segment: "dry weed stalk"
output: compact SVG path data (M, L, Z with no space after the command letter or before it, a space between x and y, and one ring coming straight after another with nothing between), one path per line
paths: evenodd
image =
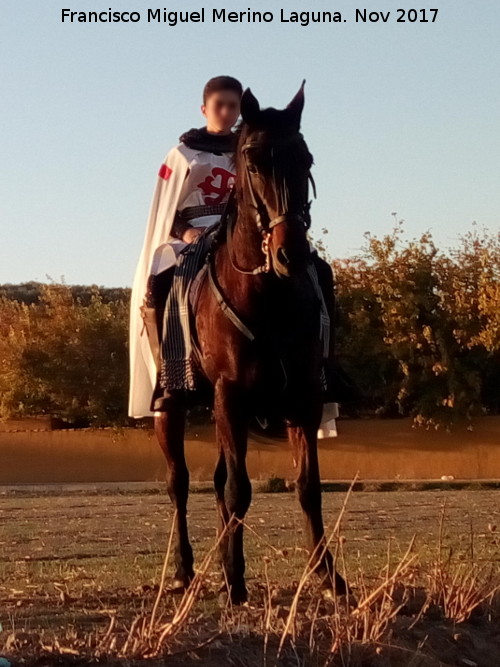
M157 618L159 606L164 592L164 587L176 517L174 512L168 545L163 565L158 593L149 618L143 614L136 616L127 632L125 641L120 649L116 650L119 634L115 629L115 616L111 618L109 626L99 645L97 653L101 655L116 651L117 657L124 658L149 658L158 656L165 648L166 644L184 627L205 580L206 575L215 553L227 532L233 528L238 519L233 515L219 536L215 543L206 555L175 609L172 618L167 622L162 622L162 617Z
M453 560L453 549L449 546L447 558L443 558L443 552L446 548L443 540L446 503L444 501L440 517L437 551L436 557L429 575L429 587L425 604L411 627L415 625L431 605L436 605L442 608L445 617L457 623L461 623L467 621L475 610L487 600L492 600L496 592L500 590L500 584L494 584L494 564L480 566L475 560L474 535L471 524L470 531L470 560L457 563Z
M413 536L404 554L391 573L390 550L388 546L387 559L382 582L370 592L362 570L353 585L361 595L359 602L355 602L349 590L345 596L338 596L335 590L333 597L333 612L326 616L319 616L320 602L316 603L309 630L308 646L311 654L315 650L314 631L319 625L325 630L325 624L332 636L331 649L325 665L338 653L344 661L346 650L349 654L353 645L377 643L385 636L392 621L408 601L407 587L403 585L404 578L418 556L412 553L415 541ZM297 638L297 613L299 598L313 571L309 568L315 556L313 552L303 572L288 615L278 648L277 659L281 655L287 635L291 635L292 646ZM335 563L342 562L343 577L347 580L347 570L343 545L344 541L339 533L350 495L358 477L357 474L348 490L332 531L322 547L322 554L335 539ZM395 597L395 586L402 586L403 594L398 601Z
M393 564L389 540L386 562L378 582L368 584L362 568L351 578L359 601L354 609L352 594L340 597L333 590L333 599L324 604L312 588L306 611L299 612L299 600L314 571L312 563L323 555L330 544L335 541L334 563L342 563L342 575L347 581L347 571L341 527L351 493L357 480L357 474L346 494L334 525L329 534L310 556L304 568L287 614L283 617L283 608L274 602L274 587L269 576L269 557L264 557L263 607L248 606L234 609L229 594L226 607L220 614L218 632L198 645L179 652L191 651L206 645L224 633L231 642L234 634L242 635L254 631L262 636L264 665L273 664L283 656L285 644L288 638L290 657L296 657L298 664L303 662L304 650L320 664L319 655L326 657L325 666L339 659L346 665L356 661L357 651L372 647L386 648L392 622L408 601L416 556L413 552L416 536L411 539L403 556ZM171 532L161 575L159 591L149 617L143 614L136 617L127 632L125 640L116 630L116 619L114 615L100 645L101 654L108 652L123 658L156 657L167 649L172 653L171 640L185 627L201 589L214 554L226 532L240 522L277 554L283 555L283 551L276 548L243 521L233 515L228 525L205 557L193 580L174 610L168 610L169 620L165 621L166 609L160 615L160 608L172 540ZM427 593L427 599L410 628L420 619L431 603L441 606L445 616L457 622L467 620L474 609L500 589L492 584L492 572L485 576L486 569L473 561L475 553L471 528L470 563L462 562L458 568L452 567L451 551L444 559L443 531L445 513L443 508L439 528L438 553L429 577L430 586ZM271 644L277 648L269 656Z
M216 541L203 560L200 567L185 592L179 604L171 621L160 625L154 631L154 635L157 637L153 655L158 655L161 651L166 641L173 638L182 628L190 613L204 582L208 569L219 546L229 530L233 529L238 520L234 514L233 514Z
M416 554L411 555L415 541L415 536L413 536L404 555L390 574L390 549L388 545L387 561L384 571L384 577L380 584L373 590L369 592L363 572L359 570L356 580L356 587L361 593L360 601L354 609L340 605L336 605L335 612L332 616L332 622L334 639L331 649L331 655L340 654L343 661L350 656L353 646L360 644L379 644L387 632L389 627L393 620L408 601L407 589L404 583L404 577L416 559ZM403 594L398 601L395 597L395 589L397 585L403 586ZM342 560L345 570L345 561L342 542L340 546Z
M337 545L339 542L339 533L340 527L346 508L347 504L353 488L358 479L358 474L357 472L346 494L340 511L335 524L328 538L321 543L320 542L311 553L302 573L297 589L292 602L286 623L280 641L278 649L277 658L279 659L286 639L293 625L294 630L292 635L295 641L295 634L297 610L301 593L314 571L311 566L315 560L321 560L334 538L337 538ZM334 598L336 602L336 592L334 588ZM349 592L346 597L349 599Z

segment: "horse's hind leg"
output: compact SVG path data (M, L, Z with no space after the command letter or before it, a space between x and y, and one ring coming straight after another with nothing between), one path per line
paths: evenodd
M290 443L293 449L294 461L297 468L296 485L296 492L304 514L307 544L312 558L311 569L315 570L322 580L322 588L331 590L334 586L337 594L342 595L347 592L345 580L335 571L332 554L328 549L324 550L325 540L322 512L321 487L317 446L317 430L321 415L321 402L318 401L306 407L302 406L299 417L293 419L287 429Z
M183 396L181 394L171 400L165 410L159 415L154 417L155 433L167 461L167 490L174 507L177 511L175 521L175 549L174 553L176 569L175 573L174 588L186 588L194 576L193 563L193 554L188 535L187 520L187 506L189 487L189 472L186 464L184 450L184 432L186 411Z
M215 387L215 410L217 439L220 448L224 453L227 478L224 485L219 487L219 493L224 489L224 504L227 511L226 523L233 515L238 519L243 519L250 505L251 499L251 486L246 467L247 434L248 422L245 397L237 389L235 385L220 378ZM247 592L244 579L245 565L243 549L243 524L237 521L228 529L227 542L222 551L223 565L230 589L231 600L235 604L241 604L247 600ZM218 472L222 472L221 483L224 473L222 466Z

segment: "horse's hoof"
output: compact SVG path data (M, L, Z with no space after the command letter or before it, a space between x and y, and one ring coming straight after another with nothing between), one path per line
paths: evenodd
M247 604L248 600L248 594L246 588L234 589L233 587L231 590L231 601L233 605L243 605Z
M327 574L321 577L319 585L324 596L332 595L331 599L347 594L347 592L351 593L347 583L341 575L336 572L335 571L334 578ZM323 593L323 591L330 591L327 593Z
M218 592L218 601L220 606L225 608L230 600L231 604L235 606L245 605L248 601L248 594L246 588L240 589L234 589L232 586L230 595L225 584L223 584Z
M334 602L335 600L335 594L332 588L325 588L321 590L321 594L324 600L330 602Z
M167 590L175 594L180 594L184 593L187 589L189 585L189 580L185 580L178 578L174 578L167 587Z
M349 612L351 612L358 608L358 602L356 598L352 593L351 591L350 591L348 596L342 596L342 600L344 600L347 608Z
M220 588L217 593L217 597L218 605L220 608L225 609L227 606L229 601L229 597L226 585L224 583Z
M326 602L336 603L339 608L345 610L349 612L353 610L357 607L357 601L350 590L348 595L344 593L340 594L335 592L332 588L323 588L321 591L321 595Z

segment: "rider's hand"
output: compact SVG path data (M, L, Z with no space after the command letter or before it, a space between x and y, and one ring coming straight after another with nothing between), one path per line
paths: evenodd
M185 231L182 237L182 240L187 243L190 243L196 240L196 238L207 228L203 227L191 227Z

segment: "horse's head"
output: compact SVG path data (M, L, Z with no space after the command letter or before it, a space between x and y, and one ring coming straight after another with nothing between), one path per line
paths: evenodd
M299 130L304 100L304 80L299 90L285 109L279 110L272 108L260 109L259 103L248 87L244 92L241 101L241 113L243 122L240 128L236 159L237 189L244 206L250 207L250 213L269 248L272 265L276 274L281 277L289 276L304 270L310 260L310 247L307 237L307 231L310 225L308 193L308 183L313 159Z

